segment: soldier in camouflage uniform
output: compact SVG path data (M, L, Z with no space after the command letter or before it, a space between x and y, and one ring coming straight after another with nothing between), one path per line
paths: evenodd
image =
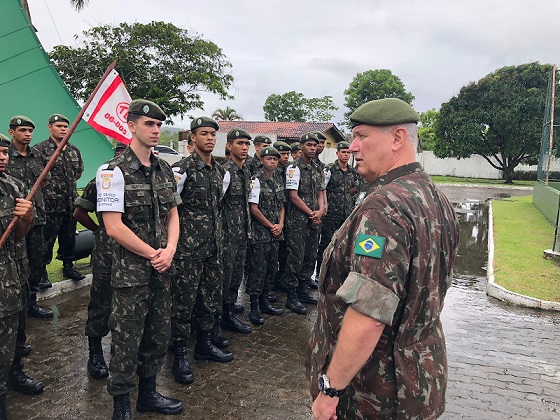
M327 195L328 205L328 209L321 226L321 234L317 257L317 267L320 268L322 261L323 253L330 241L334 233L342 224L350 214L354 207L355 196L360 184L360 177L355 168L348 164L351 154L349 150L350 143L343 141L337 144L337 160L333 163L326 166L324 170L325 190Z
M296 142L291 145L291 153L292 161L294 161L300 157L302 153L301 146L299 142Z
M251 175L253 175L262 168L262 164L260 160L260 153L263 148L272 145L272 140L268 137L264 135L258 135L253 139L253 143L255 150L255 156L248 158L245 164Z
M30 145L33 136L34 124L30 119L24 116L13 116L9 122L9 133L12 137L12 142L10 146L10 163L6 169L6 173L22 181L29 191L32 188L47 163L45 156L38 150ZM28 280L29 287L26 287L27 293L28 308L27 312L29 316L40 318L53 318L53 312L38 305L36 299L36 294L39 290L39 286L43 273L43 231L46 220L45 208L42 190L38 189L33 200L36 216L34 225L26 237L26 243L30 274ZM51 177L49 173L47 180ZM25 327L25 321L22 326Z
M446 292L451 285L453 264L457 255L458 239L458 223L453 208L416 161L418 115L406 102L391 98L368 102L361 106L350 116L354 139L349 149L355 154L359 173L371 184L367 195L338 230L326 250L320 273L320 298L306 365L314 401L312 409L315 419L346 418L380 419L431 419L439 417L444 411L447 370L445 343L440 317Z
M300 140L303 155L286 169L286 188L288 192L289 202L286 218L286 242L288 253L284 282L288 292L286 307L299 314L304 314L308 311L301 303L317 303L317 299L307 291L307 286L315 267L321 219L324 213L323 204L323 178L312 162L319 141L315 134L307 133L302 136Z
M179 237L179 219L176 206L180 203L172 170L167 163L154 155L151 148L158 144L161 124L167 117L155 103L145 100L135 100L130 103L127 121L128 128L132 134L131 144L125 152L99 168L96 177L97 199L97 211L101 214L108 236L114 239L111 282L112 290L112 307L109 322L112 338L110 370L107 387L108 393L114 398L114 410L113 419L131 419L129 392L135 389L136 377L139 376L139 389L136 407L138 411L174 414L182 411L183 405L179 400L165 397L156 391L156 376L162 366L170 336L171 290L170 270Z
M50 287L50 282L45 268L52 260L53 249L57 236L59 245L57 258L63 260L63 275L73 280L81 280L86 277L75 269L74 264L76 222L72 216L74 202L78 196L75 182L80 178L84 168L81 152L73 145L68 142L50 171L51 177L47 185L43 188L46 216L46 224L44 230L44 243L43 276L40 287ZM34 146L49 160L66 134L69 122L68 118L60 114L54 114L49 117L48 126L50 138Z
M269 294L277 271L279 243L283 241L283 234L285 210L284 204L286 199L283 179L278 176L277 168L280 157L279 151L274 147L267 147L261 150L261 159L264 167L252 177L252 187L249 199L250 212L253 219L253 237L250 247L249 271L246 290L250 297L251 304L250 321L256 325L262 325L265 321L262 314L281 315L284 309L272 307L269 302Z
M3 302L0 306L0 419L7 419L6 400L8 375L14 358L18 323L18 314L22 309L21 268L16 261L16 244L25 240L25 236L32 226L34 218L32 202L24 200L26 187L18 180L5 174L5 170L8 164L10 140L0 133L0 236L4 233L14 216L19 216L19 221L14 230L0 250L0 302Z
M195 348L195 358L220 362L229 362L234 359L232 353L222 349L230 344L221 334L220 320L217 315L222 304L223 270L222 263L223 247L221 202L223 195L222 183L224 171L212 155L216 141L216 132L220 127L213 119L206 117L198 117L191 122L191 137L194 142L194 149L191 155L174 164L173 169L182 201L178 209L180 220L180 239L174 261L175 271L172 280L173 309L171 318L174 359L172 370L175 380L183 384L193 383L194 377L187 358L187 342L192 329L197 333L197 342Z
M73 217L85 227L95 234L94 246L91 254L92 280L88 310L88 315L85 328L85 334L88 338L89 356L87 366L89 374L96 379L107 377L109 372L103 354L101 342L103 337L109 333L109 327L108 322L111 311L111 299L112 295L111 282L112 254L113 241L107 234L101 214L97 214L98 224L88 214L96 211L97 195L96 178L93 178L87 185L82 194L76 201ZM119 143L115 148L114 158L126 151L126 145Z
M248 242L251 238L252 233L248 199L251 189L251 175L244 163L249 149L251 137L246 131L239 128L234 128L227 133L227 141L226 146L230 153L230 160L222 166L225 172L223 180L223 231L224 243L223 264L224 270L223 293L223 318L222 327L231 331L244 334L251 332L251 327L237 318L234 311L234 307L237 300L239 288L243 279L245 262L247 255Z

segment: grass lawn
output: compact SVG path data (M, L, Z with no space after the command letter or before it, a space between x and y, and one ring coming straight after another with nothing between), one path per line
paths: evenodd
M532 187L536 181L518 180L513 181L513 184L505 184L504 180L494 179L467 178L454 177L448 176L431 176L431 178L435 183L446 184L476 184L496 186L496 185L505 186L528 186Z
M494 266L496 283L514 292L550 301L560 302L560 268L553 261L543 259L543 250L552 248L554 239L555 227L548 223L539 211L532 205L532 195L518 198L492 202L493 212L495 253Z

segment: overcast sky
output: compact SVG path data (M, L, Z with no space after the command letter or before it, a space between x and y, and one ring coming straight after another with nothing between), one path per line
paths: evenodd
M204 110L194 110L189 113L210 115L217 107L232 106L246 121L264 120L263 104L270 93L280 94L294 90L308 97L332 96L339 109L333 122L339 123L345 110L343 92L357 73L372 69L389 69L402 80L407 90L415 96L413 106L419 112L438 107L460 91L462 86L506 65L517 65L534 61L551 64L560 62L560 2L556 0L454 0L400 0L238 0L234 1L216 0L193 1L171 0L92 0L79 14L71 8L69 0L28 0L34 25L46 52L56 44L75 45L74 36L93 26L131 22L165 21L196 32L221 47L233 66L231 72L235 80L231 91L235 100L221 101L213 95L203 95L206 105ZM177 119L177 126L187 127L189 122Z

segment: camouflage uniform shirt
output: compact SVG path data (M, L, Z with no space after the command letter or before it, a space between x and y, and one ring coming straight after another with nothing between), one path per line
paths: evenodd
M350 214L354 206L354 195L360 184L359 175L355 169L348 164L347 170L343 171L339 165L338 160L333 163L328 165L324 169L325 188L327 193L328 210L325 219L340 220L345 220Z
M267 220L274 224L278 224L280 220L280 212L286 200L284 182L275 170L272 178L268 178L262 169L253 176L251 181L252 187L248 202L257 204L260 211ZM255 219L253 222L253 243L266 242L284 240L283 233L276 237L273 236L271 230L260 223Z
M223 224L224 239L229 243L237 242L249 239L252 235L251 228L251 220L247 198L251 192L251 174L244 164L241 168L231 160L222 165L225 172L223 179L223 210L224 226Z
M223 182L224 170L212 156L212 166L206 164L195 150L191 155L174 164L173 169L177 183L177 190L181 197L182 203L178 208L180 223L180 235L175 258L183 259L187 258L198 259L204 259L222 252L222 224L221 203L223 195Z
M51 176L48 184L43 189L46 213L61 213L70 214L73 209L73 204L78 196L77 192L76 183L77 175L82 173L84 169L83 161L80 151L73 145L68 143L57 159L50 172ZM34 146L48 159L53 155L57 148L55 141L50 138Z
M434 185L418 163L412 163L395 169L385 174L370 186L369 193L336 233L326 250L319 281L320 294L316 322L312 334L307 362L307 373L311 383L311 392L314 398L318 395L318 379L321 373L326 371L334 350L343 317L348 306L385 324L385 328L371 357L351 381L346 392L341 396L337 409L338 418L435 418L444 411L447 374L446 350L440 315L447 289L451 286L453 264L457 254L459 227L454 211L447 199Z
M261 169L263 165L259 158L257 154L256 154L252 157L247 159L244 166L247 168L251 175L253 175Z
M286 190L297 190L299 196L303 201L312 211L317 211L319 207L317 199L318 193L324 189L324 185L322 173L318 170L316 165L312 162L308 166L301 156L286 168ZM286 225L287 229L291 229L303 226L307 226L314 229L319 228L316 226L312 226L309 216L301 211L293 204L289 202L286 218Z

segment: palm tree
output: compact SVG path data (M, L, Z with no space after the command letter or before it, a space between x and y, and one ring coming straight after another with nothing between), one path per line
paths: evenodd
M216 121L233 121L242 120L241 116L238 115L236 111L228 106L227 107L223 109L219 108L215 110L212 116Z
M70 0L71 5L78 11L81 11L85 6L85 5L89 3L89 0Z

